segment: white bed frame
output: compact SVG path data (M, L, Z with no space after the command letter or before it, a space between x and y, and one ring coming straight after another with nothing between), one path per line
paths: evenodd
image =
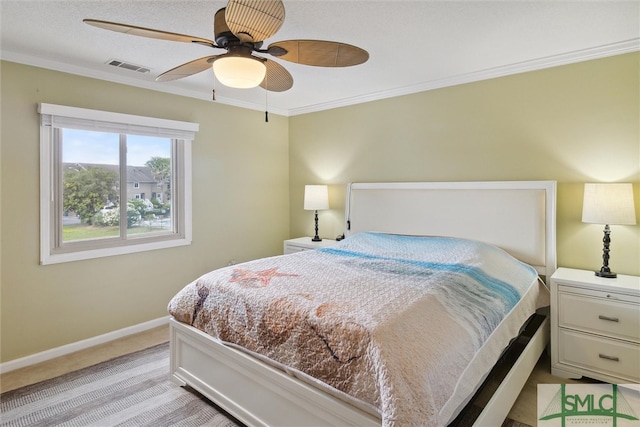
M550 277L556 268L555 217L556 182L552 181L511 181L505 182L380 183L352 183L348 188L345 218L347 236L360 231L374 231L418 235L434 235L469 238L484 241L499 246L519 259L535 267L542 276ZM317 389L290 375L240 351L221 344L205 333L172 319L170 323L171 375L175 383L194 388L244 424L254 426L381 426L380 418ZM476 421L474 426L490 426L501 425L549 340L549 322L545 319Z

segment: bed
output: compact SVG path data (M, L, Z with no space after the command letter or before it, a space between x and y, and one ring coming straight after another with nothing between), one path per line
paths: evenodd
M207 273L182 289L170 302L171 375L176 384L192 386L246 425L358 425L448 425L475 394L497 360L533 313L548 304L548 293L540 278L550 277L555 269L555 181L529 181L525 182L353 183L348 186L345 215L345 239L332 247L252 261ZM545 318L474 425L500 425L549 340L548 322Z

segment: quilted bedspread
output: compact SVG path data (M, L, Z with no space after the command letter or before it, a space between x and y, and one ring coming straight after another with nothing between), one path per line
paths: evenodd
M360 401L380 414L384 426L444 425L451 420L451 399L463 401L466 382L479 383L525 320L539 305L539 285L535 269L518 261L500 249L483 243L453 238L418 237L359 232L332 247L261 259L219 269L205 274L182 289L169 303L169 312L176 320L192 325L222 341L255 353ZM481 350L496 328L527 294L526 307L504 335L492 341L493 351ZM478 367L470 373L468 367L473 360Z

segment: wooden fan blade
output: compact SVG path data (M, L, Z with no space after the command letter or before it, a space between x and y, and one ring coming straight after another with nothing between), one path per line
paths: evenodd
M260 42L274 35L280 28L284 22L285 14L284 6L281 0L229 0L225 12L225 16L226 22L229 28L237 38L244 42Z
M212 62L219 56L215 55L201 58L181 65L159 75L156 79L156 81L163 82L175 80L193 75L206 70L207 69L212 69Z
M293 79L291 75L283 66L272 60L265 60L266 69L267 69L265 78L260 85L263 88L270 91L281 92L288 90L293 86Z
M285 41L279 41L270 45L269 49L275 47L285 49L287 53L277 57L281 59L296 63L313 66L334 67L343 67L361 64L368 60L369 56L367 51L355 46L343 43L319 40L289 40Z
M83 22L90 25L100 28L113 31L139 36L157 39L189 43L197 43L217 48L218 46L211 40L193 36L169 32L119 23L90 19L84 19Z

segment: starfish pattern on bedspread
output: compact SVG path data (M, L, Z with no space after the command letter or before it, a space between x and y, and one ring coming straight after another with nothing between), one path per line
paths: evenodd
M276 277L297 277L297 274L277 273L278 267L257 271L242 269L234 269L229 283L239 283L246 286L255 286L264 287L269 286L272 279Z
M538 304L537 274L532 267L526 266L499 249L479 242L452 238L424 238L373 233L359 233L329 249L303 252L294 257L265 258L207 273L184 288L170 303L170 312L177 319L193 317L193 326L233 346L261 356L332 393L345 393L381 416L381 424L386 427L411 425L444 426L449 424L461 402L465 401L507 344ZM507 326L497 330L499 314L509 314L515 307ZM523 300L514 307L511 303L515 296ZM471 359L481 361L467 369ZM476 358L483 348L489 349Z

